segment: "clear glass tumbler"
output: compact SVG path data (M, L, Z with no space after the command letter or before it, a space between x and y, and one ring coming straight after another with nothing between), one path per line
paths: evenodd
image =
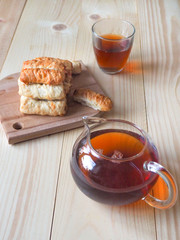
M95 23L92 27L92 35L94 52L96 57L97 62L99 66L102 71L108 74L114 74L119 72L123 69L126 64L132 48L135 32L135 27L129 22L124 20L116 19L104 19Z

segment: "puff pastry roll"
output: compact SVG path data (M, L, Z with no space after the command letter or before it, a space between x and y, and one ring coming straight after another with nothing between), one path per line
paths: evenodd
M70 61L57 58L47 57L40 57L35 59L24 61L22 69L18 80L20 100L20 110L22 113L29 114L45 115L56 116L62 116L66 114L67 108L67 95L69 92L71 87L72 73L77 74L81 73L81 63L78 61L70 62Z
M89 89L81 88L74 90L73 97L74 101L76 101L86 106L88 106L96 110L105 111L110 111L112 107L112 102L110 98L103 95L95 92Z
M23 63L23 65L20 76L20 81L24 82L26 84L34 84L38 83L39 84L58 85L62 83L66 78L66 81L70 82L72 78L72 64L70 61L66 60L62 60L57 58L42 57L40 58L36 58L32 60L28 60Z
M67 60L62 60L61 60L57 58L43 57L38 57L40 58L31 59L33 60L28 60L23 62L23 66L22 69L33 68L38 68L49 69L58 70L60 71L64 69L64 61L66 62L67 61L67 65L65 65L70 67L66 70L72 70L72 63Z
M43 84L32 84L28 85L20 81L20 79L18 79L19 93L20 96L24 96L29 97L36 99L40 99L55 100L60 100L66 97L66 91L70 90L68 86L67 90L65 89L63 84L62 84L55 86Z
M21 96L20 101L20 110L22 113L29 114L45 115L54 116L63 116L65 115L67 110L67 106L66 99L61 100L57 101L38 100L37 100L23 96Z

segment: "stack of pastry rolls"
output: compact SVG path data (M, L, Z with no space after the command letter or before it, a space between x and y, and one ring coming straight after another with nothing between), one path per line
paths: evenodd
M72 74L77 74L81 72L81 64L78 62L73 62L56 58L44 57L40 57L32 60L24 61L22 69L18 80L20 100L20 110L22 113L29 114L47 115L54 116L62 116L66 114L67 108L67 97L66 97L70 90L72 77Z

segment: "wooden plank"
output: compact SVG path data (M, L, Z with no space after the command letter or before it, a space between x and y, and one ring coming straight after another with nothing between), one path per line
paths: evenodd
M1 126L0 131L0 166L1 170L0 179L1 183L0 194L0 219L1 223L0 228L0 239L25 239L42 240L49 239L52 217L54 208L54 204L58 174L63 141L63 134L57 134L13 146L9 146L6 141L4 133ZM78 2L73 1L29 0L25 8L17 29L10 49L3 68L1 77L20 71L22 63L25 59L30 59L40 56L49 56L67 58L74 57L76 42L76 35L78 30L79 14L78 10L79 8ZM53 30L53 25L61 29L62 25L56 24L63 24L68 27L62 31Z
M125 1L90 1L82 1L81 18L81 22L78 34L76 50L76 58L81 58L103 89L105 93L113 99L114 105L113 112L103 115L106 117L127 119L135 122L146 130L146 116L141 61L139 30L138 20L136 10L136 1L131 0ZM73 144L80 133L80 129L75 131L65 133L64 140L63 150L61 158L61 169L58 184L56 203L52 232L52 239L64 239L69 240L73 238L76 239L132 239L143 239L145 238L151 240L156 238L156 234L154 218L154 210L141 201L124 207L118 207L104 206L89 199L81 193L75 185L71 176L69 166L71 155L70 149L72 149ZM135 24L136 30L135 40L130 60L123 72L114 76L107 75L100 71L95 60L92 48L91 33L91 27L94 21L105 17L120 17L128 20Z
M180 10L179 1L170 1L166 0L160 1L144 1L138 0L138 5L139 21L140 27L143 68L147 109L148 127L148 131L158 148L161 159L161 164L168 168L175 178L177 180L178 188L180 188L179 170L180 162L179 137L180 129L179 119L180 113L180 75L179 66L180 62L179 55L180 50L179 43ZM173 208L166 211L159 211L157 210L155 215L156 219L157 239L168 240L172 239L176 240L180 239L180 203L179 200ZM155 195L162 199L165 197L166 189L159 183L156 188Z
M73 75L72 84L71 90L67 97L67 104L68 108L67 112L65 116L60 116L54 117L22 114L19 109L20 105L20 97L18 93L18 84L17 80L20 74L16 73L8 76L0 81L0 119L6 134L8 141L8 143L13 144L32 139L68 130L79 127L83 125L82 116L96 116L100 114L100 111L84 106L74 101L72 96L75 89L80 88L88 88L103 94L103 92L98 84L91 74L87 70L84 64L81 62L82 69L81 73L77 75Z
M71 151L73 144L82 131L80 130L74 130L73 133L69 132L65 133L61 164L61 168L58 185L55 213L52 232L52 239L64 239L69 240L73 238L76 239L93 239L97 240L102 239L106 240L111 239L121 239L123 238L128 240L133 239L137 239L139 240L144 239L144 235L146 234L146 238L150 240L155 239L154 219L152 209L142 202L139 202L123 207L103 205L92 200L87 197L78 189L73 180L70 171L70 167ZM62 161L64 157L65 161Z
M25 9L23 12L22 17L10 49L7 58L0 75L0 80L8 75L21 71L22 64L24 60L32 59L39 56L57 57L72 60L74 59L74 57L76 46L76 36L78 32L78 27L77 23L80 17L78 14L78 5L73 3L70 1L66 2L59 0L52 3L48 10L46 4L45 0L42 5L39 1L37 6L35 6L33 0L29 0ZM67 12L73 12L68 18L67 16ZM31 14L28 17L27 14Z
M63 140L63 135L59 133L58 137L54 135L50 137L43 138L25 143L20 144L15 147L8 145L5 139L1 135L1 149L0 154L1 162L0 160L1 173L0 177L1 185L0 192L1 196L0 217L0 239L48 239L51 226L51 221L56 188L57 177L59 166L59 157L61 154L61 148Z
M13 38L17 25L22 13L24 7L26 2L26 0L22 0L18 1L14 0L1 0L0 3L0 44L1 48L0 63L0 71L4 62Z

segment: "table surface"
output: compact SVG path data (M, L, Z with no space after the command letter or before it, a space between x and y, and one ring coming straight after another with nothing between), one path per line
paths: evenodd
M63 0L0 0L0 63L1 79L10 74L21 71L22 61L45 55L67 59L81 59L104 91L113 100L114 106L112 112L104 114L105 117L126 119L132 121L148 131L158 149L162 164L170 170L180 187L179 173L180 169L180 63L180 4L178 0L171 1L167 0L148 1L140 0ZM56 239L71 240L90 239L117 240L122 239L171 240L180 239L180 208L179 197L175 206L168 210L157 210L149 206L143 201L122 207L114 206L108 206L94 202L82 194L76 186L71 176L69 165L72 147L76 139L83 130L80 128L29 141L14 145L8 145L2 125L0 125L0 239L12 239L35 240ZM134 24L136 28L135 40L129 61L124 70L119 74L111 76L101 72L97 65L92 48L91 35L91 27L94 22L105 17L115 17L128 20ZM158 183L155 187L155 195L165 191L165 187Z

